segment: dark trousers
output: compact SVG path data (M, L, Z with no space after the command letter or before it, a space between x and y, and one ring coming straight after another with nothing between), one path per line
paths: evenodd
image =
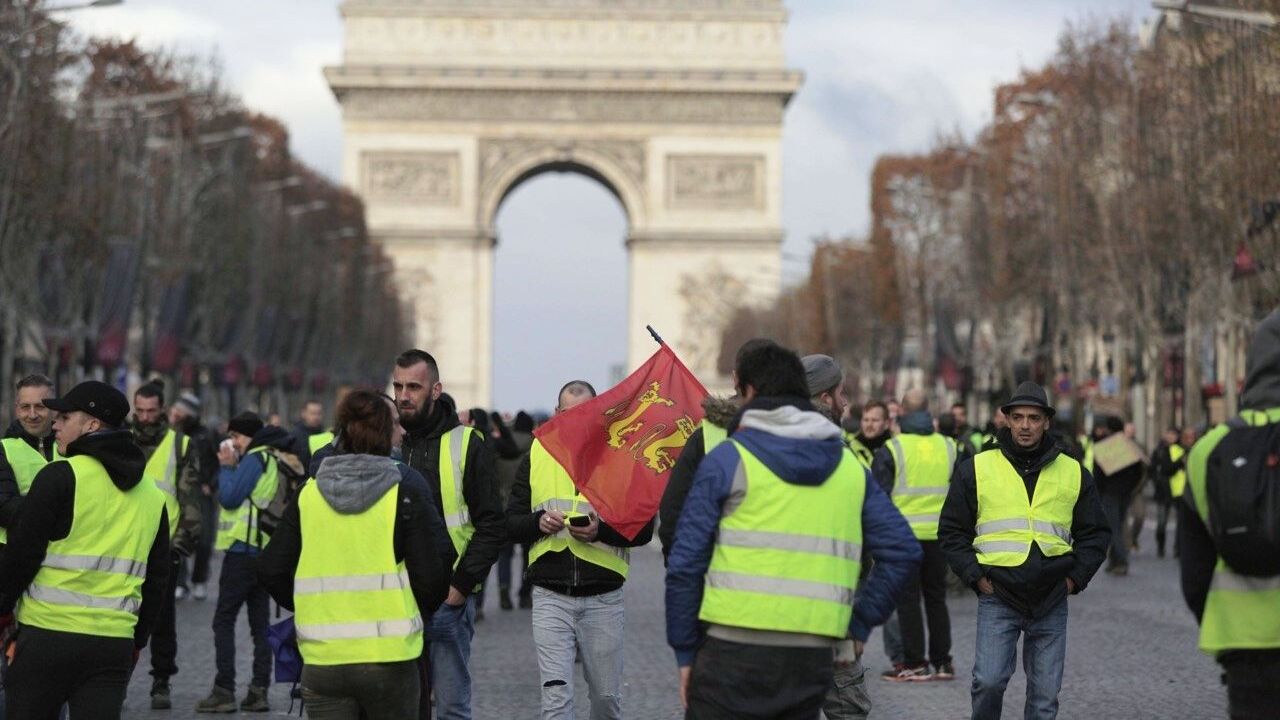
M200 504L202 515L201 536L194 554L193 567L190 578L192 583L208 583L210 571L210 562L216 535L217 523L217 511L213 498L202 493L200 497Z
M928 624L928 660L936 666L951 661L951 634L948 608L946 604L946 562L937 541L919 541L923 552L922 564L912 573L899 597L897 611L903 646L905 665L917 666L925 663L925 617ZM923 598L924 614L922 618L921 603Z
M1238 651L1226 654L1221 662L1224 669L1223 679L1227 687L1230 720L1263 720L1275 718L1280 707L1280 651L1267 651Z
M1155 535L1158 554L1162 557L1165 552L1168 522L1170 517L1176 510L1175 503L1181 499L1157 499L1157 505ZM1178 534L1174 532L1174 556L1178 557L1179 551Z
M234 692L236 673L235 628L241 605L247 606L249 624L254 644L252 686L265 688L270 684L272 655L267 639L269 616L268 594L258 581L256 571L256 558L245 553L227 552L222 563L217 602L212 624L214 635L217 672L214 684Z
M833 653L831 648L799 648L750 645L707 638L696 654L688 687L686 720L816 720L833 680Z
M1131 497L1129 493L1123 493L1108 489L1100 493L1100 499L1109 525L1112 531L1111 542L1108 559L1108 567L1128 567L1128 537L1125 531L1128 509Z
M178 670L176 663L177 644L176 631L176 612L174 591L178 583L178 569L182 560L181 556L172 552L170 569L165 593L161 599L161 606L153 627L150 644L152 669L150 674L157 679L166 679L176 674Z
M325 666L308 665L304 667L301 682L303 699L308 717L314 720L405 720L415 717L418 710L421 687L417 661L409 661L388 663L371 663Z
M69 705L71 716L78 720L119 720L134 662L134 644L132 638L112 638L54 631L24 625L18 632L14 659L8 670L6 716L15 720L56 720L64 704Z

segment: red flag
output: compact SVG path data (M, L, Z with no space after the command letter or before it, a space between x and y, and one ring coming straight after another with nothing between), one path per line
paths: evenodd
M619 384L595 398L555 416L534 433L545 449L565 468L581 494L587 498L603 520L628 539L633 539L656 513L671 470L690 435L697 429L704 413L701 402L709 393L664 343L648 361Z

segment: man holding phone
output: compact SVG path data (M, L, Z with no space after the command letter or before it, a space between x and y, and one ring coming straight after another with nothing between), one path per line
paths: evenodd
M512 542L529 544L527 580L534 586L532 620L542 686L542 720L574 718L574 665L579 649L588 683L592 720L621 719L624 621L623 586L629 570L629 548L649 544L653 533L653 519L630 541L598 517L588 501L580 495L566 470L536 440L518 469L507 508L507 529ZM593 387L584 381L571 381L560 390L556 412L561 413L596 396Z

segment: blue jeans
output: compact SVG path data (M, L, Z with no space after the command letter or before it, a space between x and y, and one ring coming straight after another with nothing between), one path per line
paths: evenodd
M898 617L896 610L882 626L883 640L886 653L894 665L902 664L906 661Z
M580 649L591 706L590 720L619 720L621 716L625 616L622 589L592 596L574 597L535 586L533 590L532 624L540 671L542 720L570 720L574 718L574 669L576 652Z
M476 600L472 594L463 605L454 608L444 603L433 614L425 635L428 646L430 669L430 689L435 695L436 720L471 720L471 677L469 669L470 649L474 631Z
M973 720L995 720L1001 717L1004 691L1014 671L1019 635L1023 636L1023 666L1027 679L1027 694L1024 713L1025 720L1054 720L1058 711L1058 695L1062 682L1066 652L1068 605L1066 598L1039 620L1030 618L1009 607L994 595L979 595L977 614L977 635L971 692Z

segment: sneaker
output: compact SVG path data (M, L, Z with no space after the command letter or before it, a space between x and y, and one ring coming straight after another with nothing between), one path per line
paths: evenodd
M175 587L174 596L176 601L180 601L184 600L188 594L188 590L185 586L179 585Z
M194 600L201 601L205 600L208 596L206 583L194 583L191 590L191 595Z
M953 680L955 676L954 666L952 662L948 661L935 665L935 671L933 675L933 679L943 681Z
M198 702L195 709L197 713L232 713L236 712L237 707L233 691L215 685L212 689L210 695Z
M172 705L168 678L154 678L151 690L151 709L156 710L160 710L171 709Z
M266 687L250 686L244 698L240 704L239 709L244 712L268 712L270 709L268 702L268 692Z
M897 673L891 677L884 678L892 682L919 682L933 680L933 674L927 663L917 666L901 666Z
M882 680L890 681L895 679L904 668L905 666L899 663L895 663L892 667L882 672L880 676Z

